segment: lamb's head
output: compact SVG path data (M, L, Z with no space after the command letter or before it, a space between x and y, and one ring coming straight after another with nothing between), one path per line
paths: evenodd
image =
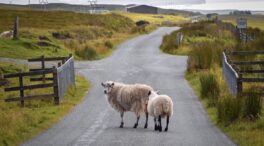
M104 90L104 94L109 94L113 88L115 83L112 81L104 81L106 82L102 82L101 85L103 86Z
M150 99L154 98L159 95L159 91L150 91L149 95L149 99Z

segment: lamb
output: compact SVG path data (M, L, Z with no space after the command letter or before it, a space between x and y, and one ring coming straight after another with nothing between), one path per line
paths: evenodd
M119 112L121 117L121 121L120 128L123 128L124 122L123 120L124 112L131 111L135 113L137 117L136 124L135 122L134 128L137 128L140 117L140 112L145 112L146 118L146 120L144 128L148 128L148 120L147 105L149 97L149 95L153 89L153 88L147 85L143 84L134 84L132 85L126 84L110 81L105 81L107 82L102 82L101 85L105 88L104 92L107 98L108 102L112 108Z
M159 130L161 133L162 129L161 118L167 117L165 132L167 132L168 131L169 119L172 116L173 112L173 102L171 98L169 96L165 95L158 95L158 93L154 91L151 91L150 96L149 94L149 99L147 107L147 110L150 115L154 117L155 128L154 129L155 131ZM157 124L157 120L158 118L158 122Z

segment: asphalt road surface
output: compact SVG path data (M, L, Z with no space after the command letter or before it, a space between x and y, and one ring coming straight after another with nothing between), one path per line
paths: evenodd
M187 56L174 56L162 53L159 49L163 36L179 28L175 27L163 27L158 29L150 34L134 38L121 44L111 57L97 61L77 62L75 65L77 72L83 75L92 82L92 87L84 101L80 104L70 113L57 124L50 129L22 145L29 146L99 146L225 146L236 145L209 121L206 113L194 92L184 78L186 68ZM132 128L136 120L135 116L132 112L125 113L124 120L125 124L123 129L119 128L120 122L120 115L109 106L106 100L100 83L106 80L110 80L128 83L145 83L150 85L162 93L167 94L173 98L174 106L174 114L170 121L168 132L155 132L153 118L149 117L149 125L148 129L144 129L145 116L142 114L139 125L137 129ZM163 120L163 128L165 128L165 120Z

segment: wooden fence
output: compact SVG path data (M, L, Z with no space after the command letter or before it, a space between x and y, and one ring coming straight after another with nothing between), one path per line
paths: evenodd
M242 56L259 55L264 54L264 50L261 51L236 51L226 52L228 51L223 52L222 64L223 74L225 79L232 94L236 96L242 93L243 93L243 83L264 83L264 76L260 77L244 77L245 74L254 76L254 74L264 74L264 69L254 69L254 67L250 67L250 69L244 68L240 66L247 65L252 65L250 66L257 65L264 65L264 61L260 60L256 61L235 61L231 59L231 57L238 56Z
M233 24L228 22L224 22L220 20L215 20L215 23L223 29L229 30L230 31L240 40L245 43L249 42L253 40L254 40L254 36L246 33L246 29L239 29L234 25Z
M75 85L74 63L74 59L72 55L68 56L70 57L54 57L46 58L42 56L38 58L28 59L29 62L40 62L42 67L38 68L30 69L29 72L25 72L12 74L8 74L4 75L4 78L8 79L13 78L18 78L19 82L19 86L15 87L8 87L3 90L6 92L15 91L19 91L19 97L15 97L7 98L4 100L7 102L20 101L22 106L24 106L24 100L35 99L54 97L54 102L55 104L59 104L61 98L65 95L67 88L71 85ZM45 88L50 88L53 87L53 89L52 93L45 94L33 95L25 96L25 90L31 90ZM29 77L30 78L30 82L34 82L37 80L39 84L28 85L25 85L25 77ZM48 61L52 61L52 62L56 61L58 62L58 66L49 67L48 68L46 62Z

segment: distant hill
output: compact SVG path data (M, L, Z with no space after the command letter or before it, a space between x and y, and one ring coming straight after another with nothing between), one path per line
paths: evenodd
M50 3L45 6L47 10L67 11L82 12L87 12L92 8L88 5L77 5L61 3ZM37 9L35 10L42 9L43 7L43 5L38 4L24 5L6 4L1 4L0 2L0 8L20 9ZM123 11L125 10L125 6L121 5L112 5L100 4L99 6L98 4L98 9L103 9L112 11L114 10Z
M230 12L237 11L236 9L232 9L220 10L200 10L190 9L186 9L186 11L198 12L203 14L216 13L220 15L226 15L230 13ZM252 14L264 14L264 11L251 11Z
M77 5L61 3L51 3L46 5L46 9L49 10L55 10L81 12L87 12L92 8L88 5ZM15 9L35 9L37 10L42 9L42 5L38 4L24 5L6 4L1 4L0 2L0 8ZM173 14L187 16L193 16L201 14L190 11L180 10L170 9L166 9L158 8L160 14ZM132 6L136 6L134 4L128 5L124 5L102 4L98 4L98 9L102 9L112 11L126 11L126 7Z

